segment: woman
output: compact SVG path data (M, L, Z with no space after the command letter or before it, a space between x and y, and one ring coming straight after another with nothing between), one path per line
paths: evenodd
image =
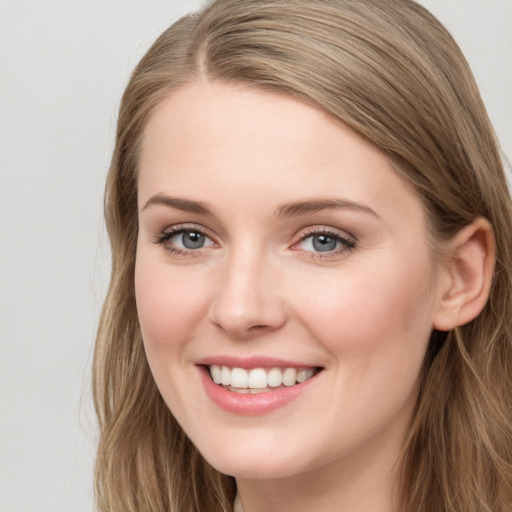
M113 251L112 281L102 314L95 355L95 399L101 432L96 468L98 509L126 511L256 511L319 510L504 512L512 507L511 259L509 235L512 211L498 146L467 63L449 34L426 10L410 0L218 0L198 13L183 18L161 35L136 68L124 95L119 116L116 145L106 188L106 218Z

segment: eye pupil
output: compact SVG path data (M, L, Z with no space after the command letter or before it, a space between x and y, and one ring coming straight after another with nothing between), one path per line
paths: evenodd
M323 234L319 234L314 236L312 241L314 249L320 252L332 251L332 250L336 249L337 241L336 239L328 235Z
M188 231L183 233L182 238L182 242L184 247L188 249L195 249L200 248L204 245L205 239L205 235L198 232L192 231Z

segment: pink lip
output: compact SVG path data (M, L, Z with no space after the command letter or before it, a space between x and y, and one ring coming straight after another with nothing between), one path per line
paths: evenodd
M312 365L299 362L280 359L276 358L259 356L253 356L244 358L229 356L213 356L211 357L207 357L196 362L199 365L212 365L227 366L231 368L242 368L246 369L261 368L287 367L304 368L313 367Z
M308 390L316 381L321 372L304 382L290 387L282 388L277 388L274 390L257 394L247 394L232 392L214 383L210 376L208 369L204 366L197 366L200 373L201 380L207 395L215 404L224 410L231 413L241 415L262 415L273 411L288 404ZM237 363L232 367L242 367L246 368L259 367L296 366L288 364L276 364L277 360L272 360L272 364L261 364L254 366L241 366ZM231 364L223 363L204 363L207 364L223 364L227 366L231 366ZM296 365L300 367L305 365Z

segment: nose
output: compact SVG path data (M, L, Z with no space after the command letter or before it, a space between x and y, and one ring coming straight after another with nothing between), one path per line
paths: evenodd
M222 273L220 273L216 293L210 309L210 320L216 327L235 339L245 339L277 330L285 324L287 315L283 296L279 287L276 269L263 257L258 257L254 254L246 254L234 255L226 261Z

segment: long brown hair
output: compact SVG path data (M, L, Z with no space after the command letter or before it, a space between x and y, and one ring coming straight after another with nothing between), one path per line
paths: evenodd
M94 361L94 399L100 426L95 485L98 510L108 512L216 512L232 510L235 481L210 467L184 434L159 395L146 361L136 312L133 283L137 232L137 160L141 138L151 112L174 90L199 79L240 83L263 90L279 91L319 108L351 127L387 154L399 174L415 187L427 210L432 241L447 239L481 215L492 223L498 254L490 297L482 313L473 321L448 333L434 332L424 366L421 389L402 463L399 481L403 510L419 512L509 512L512 508L512 262L511 241L512 209L498 144L470 70L454 39L430 13L411 0L217 0L200 12L182 18L161 35L134 70L121 102L114 153L106 186L105 215L112 248L111 283L101 316Z

